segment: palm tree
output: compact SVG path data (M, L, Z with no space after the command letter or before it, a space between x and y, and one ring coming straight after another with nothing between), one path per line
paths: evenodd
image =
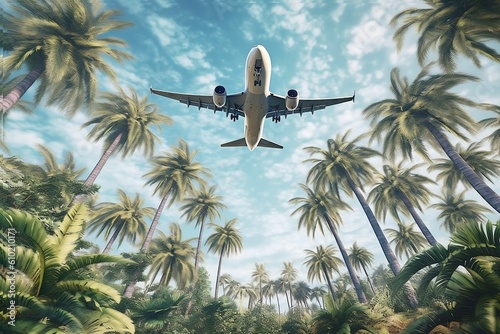
M120 293L110 286L94 279L82 278L78 273L92 265L109 262L116 264L131 262L119 257L102 254L91 254L76 256L72 253L81 237L84 223L88 216L87 206L81 204L73 205L52 235L47 233L40 221L30 214L13 209L7 210L0 209L0 226L5 233L0 234L0 265L6 269L13 265L6 245L12 245L12 236L7 233L15 233L15 287L16 317L15 326L11 326L2 321L0 331L7 333L54 333L64 331L75 333L108 333L110 328L120 333L134 333L134 326L130 318L116 309L121 298ZM4 268L0 279L0 289L5 292L11 290L11 275ZM2 292L0 299L3 305L12 305L12 295Z
M490 158L490 152L485 150L481 150L479 143L473 143L469 145L467 149L462 149L460 142L455 146L455 150L474 171L480 178L487 179L490 183L494 183L491 177L496 177L500 175L500 162L494 159ZM438 181L443 180L446 187L454 189L460 180L467 189L471 186L464 177L464 176L450 160L446 159L435 159L434 164L429 167L429 171L439 171L437 178Z
M277 292L275 288L276 286L276 281L268 278L265 282L262 287L262 290L263 298L269 298L269 305L273 304L272 303L272 298L276 296L277 296ZM278 298L278 314L280 313L279 300Z
M405 333L429 333L436 325L456 321L461 322L460 331L466 333L499 333L500 325L498 321L498 311L500 304L498 297L500 293L500 275L497 267L500 262L500 221L495 224L488 222L482 225L472 221L459 226L451 236L449 246L445 247L439 244L418 254L408 261L395 280L393 288L396 291L404 283L422 269L430 267L421 279L420 290L425 291L434 279L437 292L451 299L450 307L430 314L418 319L406 329Z
M363 270L367 278L367 280L371 288L372 292L375 292L373 285L367 271L367 267L371 266L374 260L374 255L365 248L363 247L359 247L355 241L351 248L348 249L349 253L348 255L353 267L359 270Z
M195 238L191 238L186 240L182 240L182 232L179 224L175 223L170 225L170 235L166 236L163 232L159 231L159 236L154 239L151 244L151 252L153 259L149 273L150 282L154 282L155 279L160 272L162 273L159 284L164 286L168 286L171 280L174 279L179 289L186 288L196 275L192 261L196 252L191 244Z
M116 239L118 238L118 248L126 238L131 244L135 245L137 239L142 240L146 234L147 226L145 219L153 216L154 212L154 208L150 207L143 207L144 200L136 194L133 200L122 190L118 188L119 203L105 202L101 203L96 206L94 215L88 226L88 230L90 233L97 231L97 236L100 236L104 231L104 237L108 242L103 251L104 254L108 253Z
M402 49L403 37L410 27L416 26L417 31L421 33L418 42L417 56L421 65L425 62L429 49L438 48L440 66L448 72L452 72L456 66L454 58L458 53L472 59L477 68L481 66L478 54L482 55L494 61L500 62L500 54L483 42L488 41L500 41L500 28L497 15L500 11L500 6L497 0L470 1L426 0L425 2L432 8L416 9L406 9L392 18L391 25L397 25L399 20L404 18L403 24L397 29L394 35L398 49Z
M172 320L172 314L179 309L181 303L187 296L177 291L171 292L169 291L166 295L150 297L144 300L139 300L133 304L130 310L131 317L137 326L144 329L146 331L153 331L156 333L168 333L168 329L169 325Z
M370 192L366 200L374 204L376 217L385 221L388 210L397 221L401 221L397 211L403 212L406 215L410 214L430 245L435 245L437 242L415 209L422 211L421 202L425 205L429 205L429 199L433 194L424 186L429 183L434 184L435 182L424 176L412 172L422 164L415 165L407 169L402 168L402 161L395 167L384 165L383 168L384 174L377 173L375 186Z
M208 251L219 255L218 269L217 272L215 288L215 299L218 299L218 293L221 267L222 263L222 258L242 251L242 238L238 230L234 226L238 219L232 219L223 226L215 226L215 231L207 239L206 244L209 246Z
M32 104L23 100L19 100L15 106L16 107L9 110L3 110L3 105L0 111L0 148L8 152L6 145L4 144L5 138L5 128L6 119L9 115L12 109L16 109L26 114L32 114ZM4 77L0 80L0 91L3 97L6 92L11 92L22 79L22 76L17 76L9 80L8 78ZM1 36L5 38L5 35Z
M185 204L180 208L184 212L182 216L186 216L187 221L192 221L196 220L196 225L200 230L198 239L195 260L195 270L198 271L199 258L204 228L207 218L212 224L216 217L220 217L219 209L224 209L226 205L222 204L222 197L215 194L216 186L212 186L208 190L203 184L199 191L195 192L193 197L186 198L184 201Z
M394 274L398 273L400 269L400 265L385 236L379 224L367 202L362 192L364 183L372 181L372 176L376 170L366 160L380 154L369 148L355 145L362 138L360 136L351 141L346 140L349 134L349 130L344 136L339 135L334 139L327 140L327 150L316 147L307 147L304 149L312 155L319 155L321 158L310 158L305 162L311 162L315 165L309 170L307 177L308 182L311 181L317 187L328 187L335 194L339 194L339 188L343 190L346 194L350 196L354 193L364 211L387 260ZM412 287L408 284L405 288L412 307L416 307L417 301Z
M498 109L492 110L496 113L496 117L487 118L480 121L479 123L483 128L486 127L491 127L495 130L488 136L484 139L490 140L491 144L491 148L494 153L499 154L500 154L500 107L496 108Z
M442 197L439 197L442 202L433 204L429 207L437 209L440 213L437 219L444 219L442 226L449 232L453 232L456 228L456 227L469 221L477 222L480 221L485 221L486 217L484 215L485 212L491 211L480 205L474 201L465 199L465 191L458 194L453 194L452 190L446 189Z
M311 250L307 249L305 251L307 255L304 263L308 268L308 272L307 276L308 280L312 282L316 278L319 282L323 282L323 278L326 279L330 292L335 300L335 294L331 280L334 271L339 273L339 266L343 263L341 259L335 256L336 250L331 244L325 248L321 245L316 247L316 251Z
M234 294L235 298L238 298L240 302L240 308L242 308L242 303L244 298L248 298L248 309L250 309L253 302L257 297L257 295L254 288L251 284L243 284L245 285L240 285L235 289Z
M292 286L293 282L297 279L298 275L298 271L294 268L292 263L290 262L284 262L284 267L281 272L281 277L287 286L289 293L289 309L292 309L293 305L293 297L292 299L293 291Z
M474 131L477 124L461 106L489 109L497 108L486 104L478 104L448 90L462 83L479 80L478 78L463 74L449 74L429 75L430 65L422 69L411 85L406 77L401 78L398 68L394 68L391 72L391 90L394 95L394 99L386 99L372 104L363 111L365 117L370 119L373 126L371 139L384 137L383 144L383 152L385 156L392 160L399 154L411 158L413 149L429 161L424 141L436 148L440 147L473 187L496 211L500 212L500 197L485 183L456 151L444 134L445 129L462 139L466 139L465 135L461 133L461 129L468 131Z
M320 308L325 304L320 301L320 296L322 301L323 299L324 301L324 297L327 293L326 290L323 289L323 287L314 287L311 289L311 293L310 297L312 302L313 298L318 302L318 305Z
M263 283L265 283L269 281L269 273L265 268L263 264L255 264L255 269L252 273L252 280L258 283L259 303L261 305L262 305L263 299Z
M88 138L97 141L104 139L104 150L102 156L85 181L85 185L92 185L107 161L113 153L121 153L123 158L134 153L138 149L142 149L145 155L153 155L155 142L159 140L157 136L151 131L151 127L156 127L159 131L161 125L168 125L172 124L171 118L160 113L157 105L148 102L147 96L139 98L136 92L131 88L129 88L129 94L125 93L122 88L118 88L118 93L103 92L92 113L92 118L87 122L83 124L84 127L94 125L88 134Z
M317 227L324 235L323 226L325 224L333 235L339 248L356 291L359 301L363 303L367 302L363 292L357 275L349 260L346 250L334 224L339 225L342 221L337 209L349 208L349 206L343 202L337 197L331 195L322 190L313 191L313 190L304 185L300 185L302 189L306 192L307 198L292 198L289 202L293 204L302 204L291 215L299 212L303 213L299 219L299 228L304 224L308 234L312 231L313 237Z
M421 233L417 232L413 229L415 224L407 225L402 222L397 222L398 230L389 228L384 230L390 235L388 236L392 238L391 243L395 245L395 253L401 258L403 254L408 258L423 249L426 241Z
M128 27L130 23L116 20L118 10L102 10L97 2L86 0L65 1L57 0L44 0L36 1L14 0L10 10L4 12L3 21L7 36L14 36L7 49L9 53L5 58L3 63L4 69L7 74L27 64L31 72L1 101L2 111L9 110L34 83L39 78L39 83L35 97L37 103L45 96L47 104L59 104L72 116L78 107L93 102L97 89L96 71L101 71L116 81L115 73L110 65L105 62L104 55L114 60L121 61L132 58L128 53L115 47L123 48L127 44L122 40L108 35L110 32Z
M302 304L305 310L307 310L309 306L307 302L310 298L311 294L311 288L307 283L307 282L302 281L298 281L298 282L294 284L293 294L294 298L298 305Z
M313 333L331 334L344 333L356 333L360 330L368 331L370 333L376 333L367 324L369 321L368 310L367 306L356 302L345 296L341 297L339 301L335 302L328 294L325 298L325 309L320 311L315 314L312 320Z

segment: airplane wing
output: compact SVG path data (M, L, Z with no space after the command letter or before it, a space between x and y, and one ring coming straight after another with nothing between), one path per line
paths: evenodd
M227 95L226 100L226 104L221 108L215 106L212 95L201 95L178 93L171 92L167 91L163 91L150 88L151 93L163 96L172 99L176 100L188 106L195 106L199 109L204 108L212 110L215 112L220 111L226 112L226 116L230 114L236 115L244 117L243 108L244 101L245 101L243 92L237 94Z
M353 101L354 103L355 95L348 97L335 98L319 99L299 99L299 105L295 110L291 111L286 108L285 103L285 97L279 96L271 93L268 97L269 105L269 111L267 112L266 119L275 116L286 116L290 114L301 114L309 112L314 113L314 111L323 109L329 106L346 102Z

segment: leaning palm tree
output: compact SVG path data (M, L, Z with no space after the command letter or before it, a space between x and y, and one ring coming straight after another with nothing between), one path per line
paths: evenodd
M121 298L120 293L110 286L97 280L81 279L80 271L87 269L92 265L104 263L124 264L132 262L119 257L103 254L91 254L76 256L73 253L81 237L84 223L88 217L88 208L82 204L73 205L52 235L47 233L40 220L27 213L13 209L7 210L0 209L0 227L5 233L0 233L0 265L3 269L0 278L0 300L3 305L11 305L14 300L16 313L15 326L7 325L5 321L0 322L0 331L4 333L60 333L64 332L79 333L109 333L109 328L121 333L134 333L134 326L130 318L117 310ZM12 266L12 245L13 232L15 236L15 273L9 274L6 269ZM12 293L12 280L15 280L15 289ZM11 290L11 294L5 293Z
M31 72L2 100L1 105L3 111L10 109L35 82L39 81L35 97L37 103L43 98L49 104L60 104L68 114L73 115L80 106L91 103L94 99L97 89L96 75L99 70L116 81L115 72L103 56L119 61L133 58L126 52L119 49L126 46L125 42L119 38L108 36L110 32L128 27L131 23L115 20L119 13L115 10L103 10L97 1L75 0L71 1L55 0L30 1L26 0L13 0L9 11L4 11L3 24L6 36L12 36L13 40L9 41L9 54L4 58L3 67L7 74L26 64Z
M383 139L383 154L393 161L398 154L411 158L413 149L426 159L430 160L424 141L435 148L441 148L473 187L496 211L500 212L500 196L494 192L466 162L458 153L445 135L445 130L462 139L467 139L461 129L471 132L475 130L477 124L461 106L488 109L498 108L487 104L480 104L448 91L462 83L479 80L478 78L464 74L449 74L429 75L430 65L422 69L411 85L406 77L401 78L398 68L394 68L391 72L391 88L394 98L386 99L372 104L363 111L365 117L370 119L373 127L371 139Z
M293 305L293 291L292 286L293 282L297 279L298 275L298 271L293 266L292 262L284 262L284 267L281 272L281 277L287 286L289 294L289 309L292 309Z
M410 27L415 26L420 35L418 42L417 56L421 65L425 62L429 50L436 47L439 54L439 63L447 72L451 72L456 68L455 57L459 53L471 59L477 67L481 66L478 54L500 63L500 54L483 42L489 41L500 42L500 24L498 24L498 14L500 10L500 5L497 0L465 1L435 0L425 0L431 8L415 9L406 9L392 18L391 25L397 25L399 20L404 18L403 23L396 31L394 35L398 49L402 48L404 36Z
M264 264L259 264L255 263L255 269L252 273L252 278L254 282L257 282L258 286L259 300L259 304L262 305L263 301L263 284L269 281L269 273L265 268Z
M349 208L349 206L343 202L337 197L320 190L315 191L304 185L300 185L302 189L306 192L307 197L303 198L299 197L291 199L289 202L293 204L301 204L291 215L299 212L302 214L299 219L299 228L305 225L308 234L312 232L313 237L317 227L324 236L324 224L333 235L335 239L347 268L359 300L362 304L367 302L357 275L351 264L342 241L337 231L337 227L341 222L341 218L337 210L342 209Z
M95 213L87 228L90 233L97 231L97 237L104 233L104 238L108 241L103 251L104 255L109 252L114 242L118 239L118 248L126 238L131 244L135 245L137 239L142 240L146 234L147 226L145 219L153 216L155 210L151 207L143 207L144 201L137 193L132 200L123 190L118 189L119 203L107 202L101 203L95 206Z
M172 124L171 118L159 112L159 107L155 104L149 103L147 96L139 98L136 92L130 87L129 94L125 93L121 88L118 88L118 93L104 92L92 112L92 118L82 126L93 126L88 135L88 138L97 141L104 139L104 150L101 157L85 181L85 185L92 185L109 158L114 153L121 153L123 158L134 153L137 150L142 148L145 155L149 156L153 154L154 150L154 145L159 139L150 129L155 126L159 131L161 125L167 125Z
M217 299L218 295L221 266L223 257L227 256L241 252L242 248L242 238L238 230L233 226L237 223L237 219L232 219L223 226L215 226L215 232L208 237L206 243L209 246L208 251L212 251L214 253L219 254L219 259L216 279L215 290L215 299Z
M403 255L408 258L417 253L424 248L426 241L421 233L417 232L413 229L415 224L406 225L402 222L397 222L398 230L390 228L384 230L388 233L390 238L392 238L391 243L395 245L395 252L401 259Z
M492 178L500 176L500 162L495 159L491 158L491 152L486 150L481 150L480 143L472 143L464 150L459 143L455 146L455 150L474 171L481 179L487 179L490 183L494 183ZM442 180L447 188L454 189L460 181L467 189L471 186L464 177L460 170L449 159L435 159L433 165L429 166L429 171L439 171L437 177L437 181Z
M317 158L311 158L305 161L314 163L314 166L308 171L307 180L312 182L316 187L329 189L333 193L338 195L341 189L349 196L355 195L364 211L393 273L396 274L400 271L400 265L385 236L373 212L367 202L362 191L364 183L371 182L375 169L367 160L380 154L366 147L358 146L357 143L361 138L361 136L351 141L347 140L350 131L343 135L339 135L334 139L327 140L327 149L323 149L316 147L306 147L305 150L309 152L312 156L320 156ZM413 288L409 284L404 287L412 307L416 307L417 301Z
M8 152L7 148L5 144L5 136L6 120L9 116L10 112L15 109L20 111L26 114L32 114L32 103L20 100L16 103L15 108L11 108L10 110L3 110L3 105L0 111L0 149L4 149L7 153ZM23 76L17 76L9 80L9 79L3 76L0 80L0 93L3 99L7 92L11 92L22 79ZM3 61L3 58L0 58L0 61Z
M225 206L222 202L222 197L215 194L216 186L212 186L208 190L203 184L199 190L195 191L193 196L185 199L184 204L180 209L184 212L182 216L186 217L187 221L196 221L196 225L200 230L198 239L195 260L195 270L198 270L199 256L201 250L202 238L205 224L208 219L212 224L216 217L220 217L219 210L225 208Z
M159 236L154 239L151 244L151 252L153 259L148 276L151 284L161 271L161 276L159 284L167 287L172 279L175 281L178 288L182 289L188 286L192 281L196 275L192 261L195 254L194 247L190 244L195 240L193 238L182 240L182 232L179 224L174 223L170 225L170 235L166 236L163 232L159 231Z
M339 266L343 263L341 259L335 256L336 249L331 245L324 247L320 245L316 247L316 251L306 249L306 260L304 263L308 268L308 272L307 276L308 280L312 282L316 279L321 282L325 279L328 285L330 292L335 300L335 294L331 279L334 271L335 272L339 273Z
M406 215L410 214L431 246L438 243L419 215L416 210L422 211L421 203L428 206L432 193L427 189L426 184L434 184L435 182L424 176L412 172L422 164L415 165L407 169L402 169L402 162L395 167L388 165L383 166L383 174L376 173L375 187L370 192L366 200L374 204L376 217L385 221L388 210L397 221L401 221L398 212L401 212Z
M302 305L306 311L308 310L309 306L307 301L310 299L311 293L311 287L304 281L299 281L294 284L293 294L294 298L294 299L299 307L302 303Z
M440 195L441 202L433 204L429 207L436 209L440 212L437 218L443 220L442 226L449 232L454 232L457 226L471 221L476 222L485 221L486 219L484 213L491 211L472 200L465 199L465 191L455 195L452 190L446 189L441 197Z
M363 270L367 278L367 280L371 288L372 292L375 292L373 285L367 271L367 267L371 266L374 260L374 255L365 248L363 247L359 247L355 241L351 248L348 249L349 254L348 255L353 267L359 270Z
M490 141L492 151L497 154L500 154L500 108L499 106L496 110L492 110L496 113L496 117L492 117L481 120L479 123L483 128L488 127L495 129L492 133L485 138L485 139Z

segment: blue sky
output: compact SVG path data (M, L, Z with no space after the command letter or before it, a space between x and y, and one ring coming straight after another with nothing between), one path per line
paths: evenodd
M163 129L155 153L159 155L182 138L199 151L197 158L215 174L212 183L217 185L227 207L218 223L238 217L238 227L244 239L242 253L224 260L222 272L230 274L241 283L249 283L255 263L264 263L272 278L278 278L284 261L291 261L299 271L299 279L305 280L307 272L304 262L304 250L334 243L333 237L317 235L314 240L297 229L298 217L290 215L294 208L287 203L290 198L303 195L297 184L304 183L309 165L302 163L308 156L302 148L308 146L325 147L327 139L351 129L352 137L369 132L369 124L362 117L362 110L371 103L390 96L388 77L391 69L396 66L412 80L421 69L415 61L416 37L413 31L408 35L402 51L397 53L392 39L393 29L387 24L393 16L405 8L426 6L421 2L378 1L336 2L332 1L312 2L215 1L211 2L146 0L113 1L107 0L104 7L122 10L122 19L133 22L135 26L114 34L128 42L135 60L115 66L121 87L132 86L141 95L149 94L149 88L191 93L211 94L216 85L223 84L230 94L244 90L244 67L247 54L254 44L263 44L270 53L272 64L271 92L284 96L289 88L296 88L304 98L347 96L356 90L356 102L339 105L301 117L293 115L277 124L267 122L264 131L265 138L283 145L283 150L259 148L252 152L245 148L225 149L218 147L221 143L243 137L243 120L234 123L223 114L192 108L159 96L150 96L150 101L158 104L162 112L173 118L174 124ZM50 148L61 161L65 150L72 150L79 166L86 167L89 173L102 151L101 143L88 142L85 138L89 130L80 127L90 117L82 111L70 119L55 107L47 108L41 104L30 117L13 111L7 122L6 140L11 152L30 162L40 162L41 158L34 148L35 144L42 144ZM152 168L146 158L139 153L122 160L118 157L111 158L96 182L101 188L99 201L115 201L117 187L132 195L137 192L146 199L147 205L157 208L160 198L152 195L152 188L144 186L145 179L140 178ZM459 71L480 76L483 81L470 85L460 86L458 92L476 101L500 104L500 66L483 59L483 69L477 70L469 60L459 58ZM348 200L355 211L342 213L344 224L339 232L347 248L355 241L375 254L377 265L386 261L358 202ZM193 224L185 224L176 205L164 211L159 228L167 234L170 222L181 222L185 238L198 235ZM436 211L426 209L423 216L432 233L445 244L449 235L440 227ZM214 281L218 257L206 253L204 265ZM100 89L115 90L110 81L100 75ZM472 190L466 196L487 206ZM120 249L113 248L113 254L131 250L125 242ZM482 131L471 138L479 141L491 131ZM473 111L477 120L494 115ZM375 158L373 163L380 172L384 161ZM383 228L394 227L394 222L388 219ZM104 246L102 238L88 237ZM433 157L443 157L442 153L431 151ZM378 150L377 142L370 146ZM493 189L500 192L498 183ZM212 231L205 231L205 239ZM433 189L439 195L439 186ZM422 162L416 157L414 163Z

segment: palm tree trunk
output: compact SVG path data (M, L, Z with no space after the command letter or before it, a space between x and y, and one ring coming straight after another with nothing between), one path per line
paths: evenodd
M140 250L142 252L147 252L149 248L151 242L155 231L159 221L159 219L164 208L168 198L168 193L162 199L151 224L146 237ZM129 283L124 292L124 297L131 298L137 282L136 280Z
M394 275L396 276L401 269L400 265L385 236L376 218L358 186L354 182L348 173L346 171L344 174L349 185L362 207L377 238L385 256ZM412 308L417 309L418 303L415 291L408 281L404 287L404 288Z
M490 206L500 213L500 196L487 185L474 171L460 155L455 150L453 146L441 131L437 128L430 121L426 120L423 123L426 127L436 139L446 154L457 168L461 171L464 176L471 185Z
M365 274L367 278L367 280L370 286L373 293L375 293L375 290L372 283L365 266L362 263L362 267Z
M285 289L283 290L286 298L288 308L290 309L291 308L289 298L287 293Z
M198 268L200 253L202 240L204 228L205 220L205 218L203 218L201 222L199 235L197 243L197 246L195 258L195 272L197 272Z
M281 312L280 313L280 308L279 295L280 294L276 293L277 304L278 308L278 316L280 316Z
M434 237L430 231L417 213L414 207L406 196L402 193L400 193L401 199L410 213L420 230L431 246L435 246L437 243L436 239Z
M216 280L215 287L215 298L217 301L218 297L219 283L221 268L222 260L224 253L225 249L225 245L222 246L222 247L218 265Z
M367 300L365 295L362 289L359 279L355 270L352 266L351 262L348 256L342 241L339 236L329 216L325 213L324 218L328 225L335 239L347 268L352 282L354 286L359 302L366 304Z
M20 99L26 92L34 83L40 76L45 70L45 63L41 63L32 69L21 82L19 82L13 90L2 99L0 103L2 112L4 114L16 103L20 100Z
M116 229L112 236L109 240L105 247L105 248L102 252L102 254L107 254L110 250L120 231L120 229Z
M292 309L293 305L293 299L292 295L293 293L292 288L291 281L289 281L289 286L290 294L289 298L290 296L290 310Z
M168 199L168 194L166 194L162 199L158 207L154 217L142 246L140 250L141 252L145 252L148 250L153 237L154 233L159 222L160 217Z
M104 166L107 161L113 152L115 150L123 135L123 133L119 133L103 154L89 175L86 180L84 184L88 186L92 185Z
M336 300L335 295L335 294L331 280L327 271L326 268L323 268L324 274L327 281L328 286L333 299L334 300Z

